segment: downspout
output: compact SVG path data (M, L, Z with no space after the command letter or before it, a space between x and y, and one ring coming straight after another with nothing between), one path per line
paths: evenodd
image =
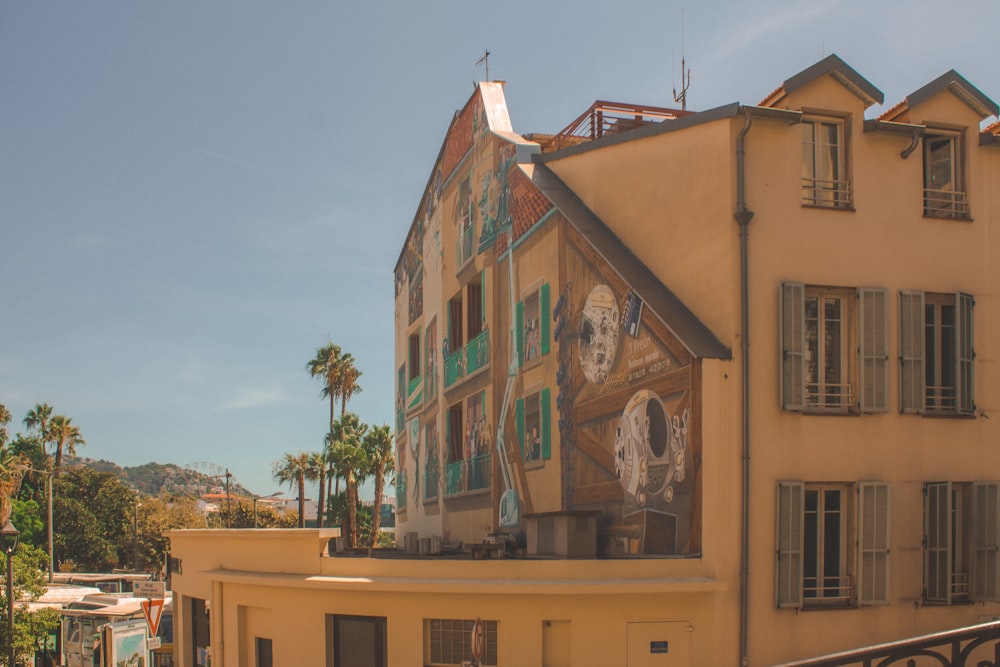
M740 596L740 666L748 666L749 556L750 485L750 419L749 402L750 396L749 333L748 246L748 228L754 214L745 203L745 139L752 123L751 109L740 108L745 117L744 126L737 135L736 146L736 164L737 196L735 217L740 229L740 269L742 412L742 471L743 475L742 496Z

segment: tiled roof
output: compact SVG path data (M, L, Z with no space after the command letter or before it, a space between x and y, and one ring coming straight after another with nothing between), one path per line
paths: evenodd
M514 165L508 177L510 192L509 211L512 217L514 237L516 241L522 236L547 213L552 209L553 205L538 189L523 172L520 168Z
M472 147L473 141L473 117L478 107L479 96L477 90L477 94L473 95L462 110L457 114L448 133L448 137L442 161L442 178L446 181L455 168Z

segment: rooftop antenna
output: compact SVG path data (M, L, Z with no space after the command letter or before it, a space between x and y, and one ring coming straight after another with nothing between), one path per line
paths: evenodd
M490 81L488 61L490 54L489 50L485 50L484 55L477 60L475 64L476 66L483 65L485 66L485 79L488 83Z
M681 74L681 78L682 86L681 91L679 95L675 86L673 89L674 102L680 102L682 110L686 110L686 102L687 94L690 84L691 72L686 67L684 37L684 16L683 9L681 14L682 32L682 51Z

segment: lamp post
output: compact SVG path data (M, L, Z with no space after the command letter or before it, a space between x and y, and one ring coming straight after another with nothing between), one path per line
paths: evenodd
M19 532L8 518L4 527L0 531L0 543L6 555L7 570L6 575L6 591L8 607L8 634L9 656L8 667L15 667L14 629L13 614L14 610L13 595L13 572L12 557L17 548Z

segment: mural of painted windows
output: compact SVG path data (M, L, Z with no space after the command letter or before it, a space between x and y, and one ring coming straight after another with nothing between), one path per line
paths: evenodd
M527 465L540 464L551 457L551 392L549 388L544 388L531 392L523 398L518 400L515 406L515 415L518 437L520 444L523 459Z
M426 328L425 341L425 368L424 393L428 401L432 400L436 395L437 390L436 383L438 373L437 364L438 357L437 344L437 322L435 316Z
M428 419L425 429L425 444L424 485L423 498L424 502L435 501L438 496L438 491L440 484L440 470L438 450L437 418L433 416Z
M516 308L518 342L521 364L529 364L548 352L550 347L550 326L551 322L550 295L549 283L543 283L528 291L523 301L519 302Z

